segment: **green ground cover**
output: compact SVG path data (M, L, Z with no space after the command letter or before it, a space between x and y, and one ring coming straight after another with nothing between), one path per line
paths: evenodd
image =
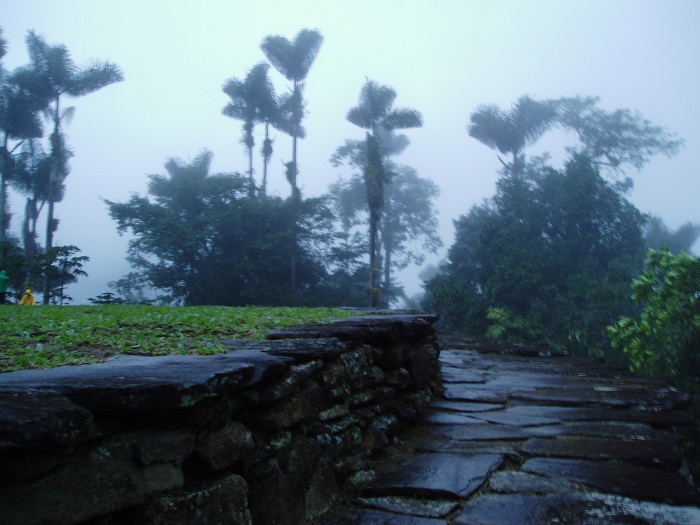
M99 362L118 354L158 355L175 354L195 354L204 355L224 352L225 348L218 342L222 339L263 339L271 329L356 315L357 311L340 309L275 307L271 308L249 307L191 307L106 305L96 306L31 306L1 305L0 310L0 372L34 368L42 368Z

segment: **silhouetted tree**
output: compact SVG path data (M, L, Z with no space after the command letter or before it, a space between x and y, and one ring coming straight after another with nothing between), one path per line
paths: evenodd
M522 96L514 103L510 111L506 111L493 104L480 105L470 116L471 124L467 127L469 135L491 148L497 150L503 154L512 154L512 160L510 165L498 157L508 172L517 175L523 172L524 160L521 156L522 150L539 139L541 135L549 129L555 121L557 114L553 105L548 101L538 101L526 96Z
M129 230L133 235L129 243L128 260L141 276L136 282L164 292L163 300L189 305L204 304L245 305L313 304L317 301L326 276L327 261L334 237L332 212L322 199L306 199L299 210L299 290L292 290L287 279L288 254L291 242L288 227L291 201L278 198L255 199L248 197L247 178L236 173L209 174L212 153L203 152L189 164L173 158L165 166L167 174L150 176L147 196L133 195L124 203L106 201L110 215L116 221L119 234ZM127 288L121 283L117 290L124 295Z
M614 178L624 173L626 167L630 165L638 170L648 163L651 157L660 153L670 157L678 153L684 141L660 126L653 125L638 112L627 109L620 109L610 112L604 110L598 106L600 99L596 97L570 97L549 101L556 109L558 122L565 129L574 131L579 141L579 146L568 148L570 153L582 153L589 157L598 168L606 171ZM620 181L616 181L616 188L624 192L632 188L632 180L628 177Z
M657 250L666 249L675 254L682 252L690 253L692 247L700 235L700 226L689 222L682 225L674 231L669 228L660 217L651 215L647 219L644 232L645 245L649 248Z
M32 90L37 88L37 84L19 74L10 74L0 65L0 238L0 242L4 240L9 224L9 215L7 201L7 186L17 171L19 158L14 154L26 139L37 138L43 136L43 129L40 117L40 112L48 106L48 100L35 96ZM0 27L0 50L4 56L6 49L6 44L1 35L3 30ZM18 141L11 149L10 140Z
M283 98L280 107L286 114L280 129L292 136L292 168L289 174L289 180L293 196L298 192L297 181L298 170L297 151L297 138L301 137L302 130L301 125L304 116L303 83L317 55L323 40L321 33L314 29L302 29L296 36L293 42L282 36L276 35L267 36L261 44L261 48L268 59L277 70L286 78L293 83L291 95Z
M253 159L254 137L253 132L255 124L266 123L266 140L267 138L267 126L275 115L277 104L272 83L267 75L269 65L261 62L251 69L244 80L233 78L229 79L223 86L223 90L231 99L222 112L226 116L243 121L243 135L241 141L248 153L249 167L248 171L250 187L249 192L252 197L255 192L255 183L253 173ZM265 165L265 175L263 179L262 192L265 193L267 159Z
M292 239L292 246L289 254L290 258L290 285L296 290L297 268L297 214L301 198L298 188L297 179L299 171L297 156L297 139L305 137L305 131L301 124L304 115L305 107L303 96L303 83L317 55L323 40L321 33L314 29L302 29L296 36L293 42L282 36L276 35L267 36L261 44L261 48L268 59L277 70L289 80L293 82L291 94L280 97L278 128L292 137L292 160L285 164L287 178L291 188L292 214L290 226Z
M94 61L84 66L77 66L73 61L66 47L62 45L50 45L40 36L30 30L26 40L31 63L29 67L24 69L22 77L31 78L37 94L42 98L52 100L51 116L54 127L50 138L52 165L48 203L45 253L49 253L53 245L53 234L56 228L54 217L54 204L60 200L62 183L67 174L67 163L71 154L66 146L61 127L62 120L72 116L72 107L62 112L61 103L61 96L79 97L93 92L113 83L123 80L123 75L117 65L103 61ZM49 287L47 282L44 286L44 305L49 303Z
M448 253L449 261L427 285L425 307L438 312L445 327L474 335L497 334L544 339L556 346L580 353L601 353L609 350L605 327L613 319L634 309L628 291L630 277L640 270L644 247L642 232L644 218L638 210L603 179L587 157L577 155L568 161L563 172L546 167L534 178L504 177L499 180L494 198L455 221L455 240Z
M381 211L384 203L384 186L389 180L390 176L384 165L379 133L382 128L388 131L422 126L422 116L417 110L408 108L392 108L397 93L394 89L367 79L361 91L357 106L350 109L346 117L349 122L369 131L366 135L366 154L367 158L363 173L367 190L367 199L369 211L369 252L370 274L368 295L371 308L378 305L379 293L379 278L380 270L377 266L377 234Z

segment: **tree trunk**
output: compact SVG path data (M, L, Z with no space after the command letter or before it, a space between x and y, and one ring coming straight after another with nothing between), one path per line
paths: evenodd
M296 121L296 116L292 126L292 137L293 143L291 167L289 171L288 176L291 188L292 208L291 240L290 261L290 285L294 293L296 290L296 283L297 271L296 267L297 251L297 233L298 205L301 199L297 186L297 176L298 172L297 157L297 141L298 127L301 123ZM294 84L294 92L295 96L301 105L298 83L295 79Z
M378 210L370 209L369 225L370 247L369 245L370 257L369 261L370 269L369 289L368 293L369 297L369 306L372 308L377 307L380 292L379 283L380 270L377 266L377 255L376 251L379 216Z
M61 158L63 155L60 138L60 128L59 97L55 99L54 127L52 149L52 168L50 172L49 182L48 201L49 205L47 213L47 220L45 246L45 253L48 254L53 246L53 233L55 229L54 222L54 203L56 188L63 166L64 159ZM43 304L49 304L50 288L49 276L44 276L43 289Z
M8 224L6 223L7 207L7 177L9 170L9 164L10 162L9 153L7 149L8 141L8 137L5 132L2 147L0 147L0 219L1 223L0 232L0 242L4 242L6 237L6 231Z
M269 138L269 121L265 121L265 138L263 144L263 148L262 152L263 158L263 173L261 189L261 195L263 199L266 197L267 175L268 173L268 166L270 158L271 158L272 150L271 142Z
M386 238L384 241L384 258L383 267L384 279L383 287L386 293L391 287L391 259L393 247L392 248L392 243L390 238ZM388 308L388 296L386 299L386 303L384 306ZM385 231L386 229L386 222L385 224Z

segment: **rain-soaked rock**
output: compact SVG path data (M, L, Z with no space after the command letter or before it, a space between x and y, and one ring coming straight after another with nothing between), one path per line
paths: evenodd
M459 503L455 501L419 499L394 496L386 496L382 497L372 497L358 498L358 502L366 507L382 511L408 515L432 518L443 518L456 509Z
M427 421L432 424L439 425L456 425L479 424L486 424L486 421L479 419L460 413L435 411L427 417Z
M419 444L415 447L417 452L427 452L452 453L468 455L489 454L496 454L506 456L516 457L520 455L512 442L492 440L484 441L448 441L437 439L435 440L429 440Z
M28 386L17 390L0 392L0 450L9 449L13 451L22 448L45 446L49 447L76 445L92 438L96 433L92 414L86 409L75 404L65 397L54 393L35 390Z
M580 489L579 485L560 478L553 478L536 475L530 473L517 470L504 470L493 473L489 480L489 488L493 491L500 493L550 494L556 494L572 492Z
M540 456L552 456L582 459L605 460L614 460L644 464L672 469L680 468L682 461L681 453L674 439L656 440L640 440L633 443L627 440L603 438L594 438L582 436L559 436L554 439L533 438L525 442L521 448L524 453Z
M271 476L260 482L249 491L249 501L253 522L257 525L304 525L306 514L305 490L303 477L297 473L281 474L275 476Z
M0 374L0 390L7 392L24 392L28 397L37 391L51 392L69 399L76 405L90 410L93 414L159 412L191 405L215 392L227 392L253 381L258 364L267 373L275 367L284 367L283 359L259 353L254 356L227 354L208 356L174 355L170 356L123 356L104 363L36 370L26 370ZM257 366L245 359L257 359Z
M420 314L405 314L358 317L334 320L332 324L311 324L300 327L292 327L276 331L271 331L267 337L272 340L279 339L312 338L332 338L359 343L366 343L380 346L400 343L406 340L417 340L434 337L433 323L437 320L437 316L433 314L418 313Z
M518 400L555 404L578 406L586 405L630 408L637 407L643 409L670 410L688 407L691 398L688 394L679 392L671 388L650 389L641 387L637 388L627 388L607 387L602 385L598 387L558 388L539 388L533 391L514 392L512 398Z
M504 440L519 439L555 435L560 432L559 428L555 426L519 427L506 425L492 424L484 425L447 425L436 428L434 433L458 441Z
M457 401L439 400L439 399L432 402L430 406L437 409L450 410L458 412L483 412L501 409L505 408L505 405L501 404L497 404L474 402Z
M534 426L555 424L560 423L560 420L552 418L535 415L523 415L513 412L509 409L503 410L486 412L472 415L473 417L485 421L506 425L523 427L526 426Z
M287 428L302 421L310 419L321 411L323 404L323 390L317 383L310 383L304 390L298 393L294 397L289 397L278 402L256 415L256 421L267 428L276 429L280 429Z
M612 421L645 423L657 426L690 425L693 421L691 416L687 413L662 410L620 409L596 407L558 406L534 404L536 405L517 405L508 407L507 411L511 414L522 416L529 416L550 418L568 422L573 421ZM453 403L435 401L432 406L440 406L440 403ZM454 410L459 410L455 406Z
M448 523L441 519L436 519L413 516L370 510L362 510L348 515L335 521L329 522L328 525L445 525Z
M700 504L698 493L680 474L646 467L612 462L601 462L567 459L533 458L524 463L523 470L538 474L563 478L595 487L603 492L616 494L637 499L678 504Z
M494 454L486 454L469 456L457 454L422 454L408 460L393 471L379 476L377 480L365 492L369 495L416 495L429 498L434 497L454 498L465 497L479 488L491 472L499 467L502 461L502 456Z
M244 479L237 475L232 475L203 490L198 490L181 495L160 497L150 504L145 513L152 525L166 525L190 523L215 524L236 524L250 523L251 519L247 503L247 485Z
M652 525L695 525L700 522L700 509L693 507L674 506L635 500L618 496L594 493L573 493L557 495L489 494L482 495L469 502L462 512L454 520L454 525L533 525L561 523L581 525L619 524Z
M313 520L329 509L338 494L339 490L334 474L330 466L324 463L320 467L311 477L308 483L305 497L306 517L307 521Z
M251 432L241 423L232 420L227 426L204 437L196 447L196 451L198 455L207 465L211 470L222 470L243 458L246 453L254 448Z
M76 523L139 503L148 496L184 485L182 470L172 463L162 463L143 466L133 459L128 459L129 449L119 444L115 446L108 445L97 447L77 458L58 466L42 481L40 490L30 484L19 484L4 488L0 493L0 521L5 525L21 525L51 523Z
M454 383L445 385L445 390L444 397L448 400L470 401L475 402L498 403L503 403L507 401L509 397L508 390L501 386L491 386L487 384L481 385L477 384Z

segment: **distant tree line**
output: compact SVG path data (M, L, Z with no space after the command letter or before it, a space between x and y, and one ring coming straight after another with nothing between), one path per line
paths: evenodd
M65 140L64 127L74 115L75 107L64 107L65 99L81 97L123 79L120 69L114 64L103 61L95 61L83 66L75 64L65 46L49 44L41 36L30 30L25 40L31 63L9 72L0 63L0 265L7 270L15 296L20 296L25 287L41 286L44 304L69 300L64 287L86 273L81 268L89 258L77 255L81 250L75 246L54 246L53 238L59 222L55 217L55 204L63 199L65 192L65 181L70 171L69 160L73 155ZM11 217L8 201L9 186L26 196L21 240L9 234ZM40 213L45 210L45 245L39 246L37 224ZM50 124L51 130L47 138L47 149L41 141L45 134L43 115ZM0 27L0 60L6 54L7 46Z
M268 76L269 64L262 62L254 66L243 79L231 78L222 87L231 100L222 110L224 115L242 121L241 141L248 160L247 174L229 173L209 174L212 153L204 151L189 165L172 158L165 166L168 176L151 176L147 196L135 195L124 203L105 201L120 233L131 231L128 258L135 271L112 285L123 297L107 298L113 300L143 300L145 288L155 290L159 300L181 304L261 304L387 306L404 295L392 272L423 261L423 250L434 252L441 246L433 203L439 192L436 186L407 166L396 165L387 159L409 145L406 136L394 136L392 130L422 125L422 118L416 110L393 107L396 91L368 79L360 92L359 105L348 112L347 120L369 131L364 141L347 141L332 157L331 164L359 170L333 184L328 194L306 199L298 188L297 140L307 136L302 123L306 104L303 97L304 82L323 40L317 30L302 29L291 42L282 36L267 36L260 47L273 66L293 83L290 92L278 97ZM292 159L284 165L291 192L287 199L270 196L267 191L269 161L273 151L269 125L292 137ZM265 136L261 150L263 172L261 180L254 175L255 126L263 124Z
M602 355L619 361L624 354L613 352L607 327L622 316L634 316L640 307L631 299L630 283L642 270L647 249L665 246L675 252L689 251L700 232L698 226L688 223L673 233L660 218L642 214L625 196L633 186L625 171L630 167L641 169L655 154L675 155L683 141L630 110L605 111L598 106L598 98L566 98L554 100L536 100L526 96L519 98L509 111L494 105L479 105L472 114L466 131L474 138L507 157L499 159L502 166L495 196L455 220L455 241L449 249L447 261L427 280L423 307L440 313L443 329L492 338L545 341L561 349L580 354ZM576 144L568 149L569 158L563 170L549 166L548 155L527 159L524 150L554 126L575 132Z

